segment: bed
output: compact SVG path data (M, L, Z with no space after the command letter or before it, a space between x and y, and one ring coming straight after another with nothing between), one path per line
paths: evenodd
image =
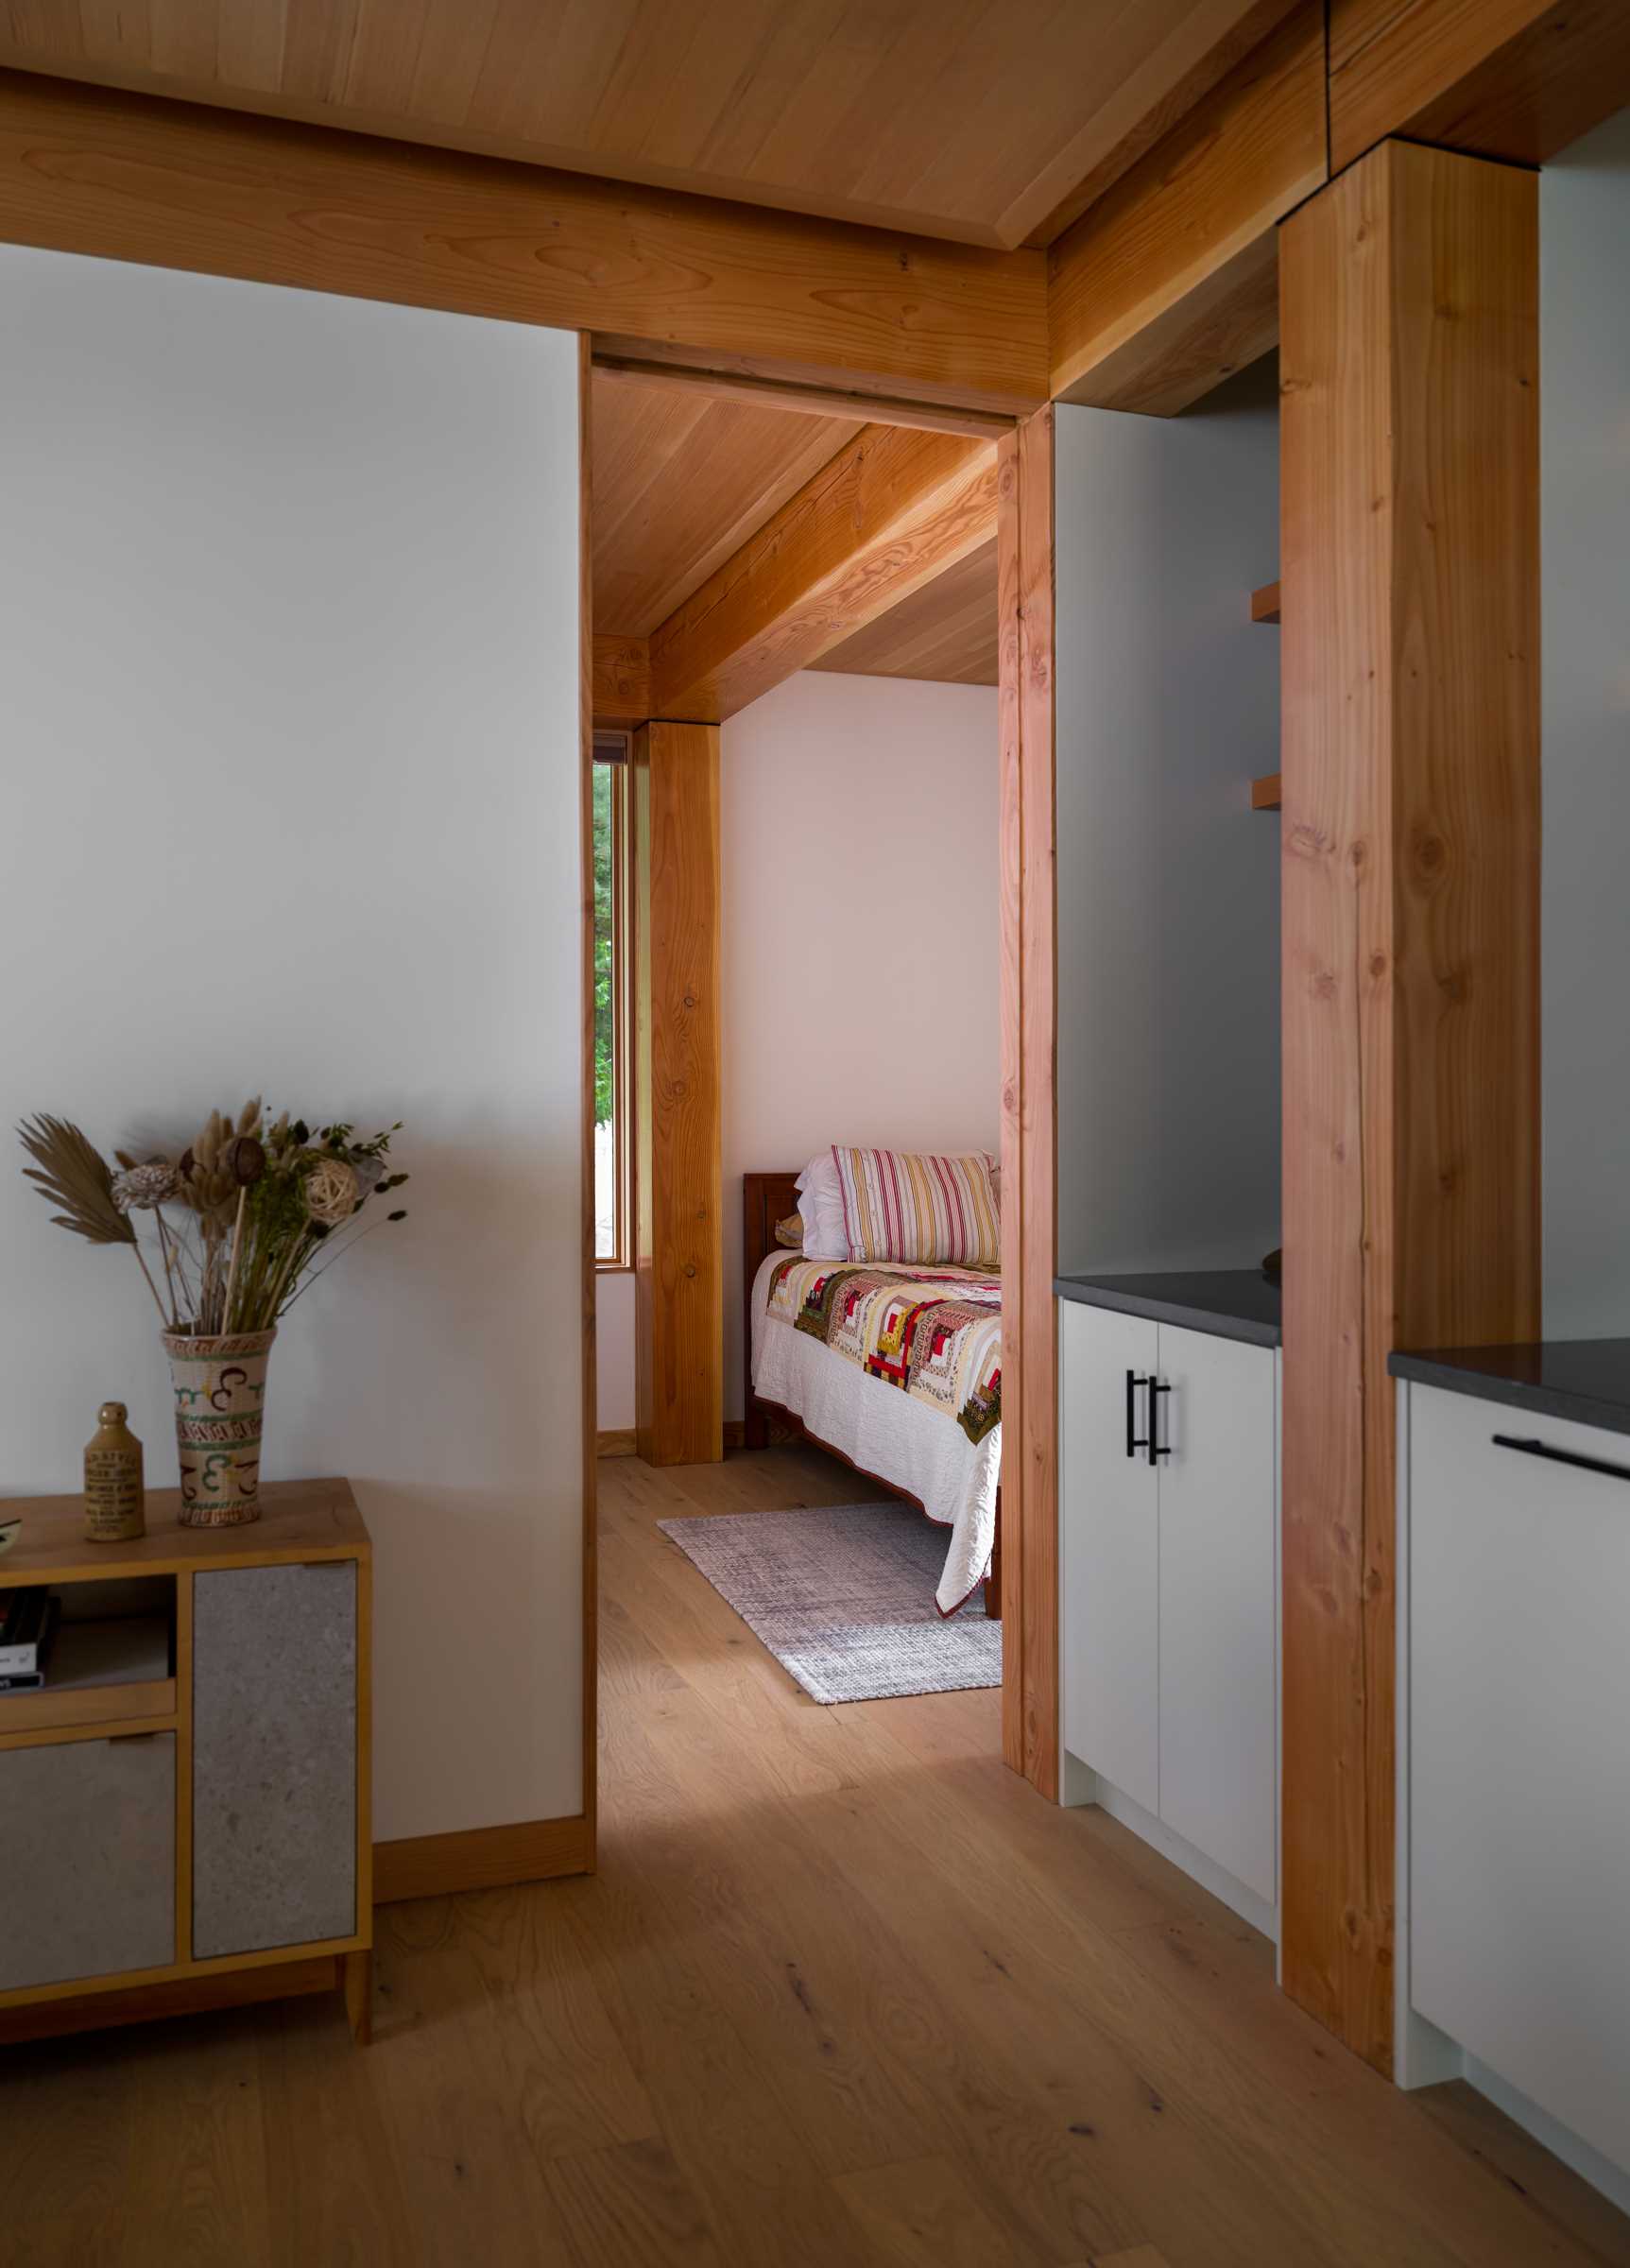
M946 1562L935 1597L941 1615L953 1613L985 1583L987 1613L1001 1613L1000 1493L1000 1279L990 1271L808 1260L777 1241L776 1225L798 1210L797 1173L754 1173L744 1176L746 1443L765 1447L773 1425L832 1452L912 1503L948 1531Z

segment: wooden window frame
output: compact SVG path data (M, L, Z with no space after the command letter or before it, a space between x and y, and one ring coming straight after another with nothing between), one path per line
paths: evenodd
M597 728L593 734L592 762L611 770L612 1006L613 1143L616 1178L612 1253L602 1256L596 1249L594 1261L596 1275L631 1273L634 1265L633 1246L635 1171L632 1019L633 1015L633 920L632 834L630 803L631 735L626 731ZM619 753L605 753L614 744Z

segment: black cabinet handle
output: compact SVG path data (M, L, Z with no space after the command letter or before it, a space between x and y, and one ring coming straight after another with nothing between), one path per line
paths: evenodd
M1138 1450L1148 1448L1148 1439L1136 1435L1136 1390L1141 1385L1153 1385L1153 1381L1128 1368L1125 1373L1125 1419L1126 1455L1129 1459L1134 1457Z
M1524 1439L1496 1435L1491 1437L1494 1446L1532 1455L1541 1459L1630 1482L1630 1468L1553 1448L1537 1439Z
M1158 1442L1159 1396L1171 1394L1172 1387L1151 1378L1149 1382L1149 1435L1147 1444L1148 1463L1156 1467L1159 1458L1172 1454L1171 1448Z

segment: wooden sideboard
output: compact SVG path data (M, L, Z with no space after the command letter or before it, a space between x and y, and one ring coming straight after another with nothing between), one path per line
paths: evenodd
M44 1689L0 1694L0 1861L8 1889L0 1912L0 2042L300 1993L343 1990L357 2038L368 2038L371 1984L370 1670L371 1543L347 1481L268 1484L259 1522L226 1530L181 1527L178 1490L147 1494L146 1537L115 1545L86 1540L79 1496L5 1501L0 1509L24 1522L17 1543L0 1561L0 1590L44 1584L61 1600L61 1617Z

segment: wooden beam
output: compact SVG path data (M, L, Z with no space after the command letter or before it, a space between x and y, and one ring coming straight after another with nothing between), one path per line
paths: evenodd
M1277 580L1252 591L1250 601L1250 618L1253 623L1278 626L1281 619L1281 583Z
M611 352L673 356L689 365L988 409L1023 412L1047 398L1045 270L1040 252L983 249L489 160L8 72L0 73L0 240L595 333Z
M1273 346L1278 330L1276 223L1327 180L1323 0L1304 0L1296 11L1072 228L1049 253L1052 397L1104 407L1170 414L1186 406Z
M1332 165L1342 169L1386 135L1398 135L1462 151L1538 166L1630 102L1630 7L1622 0L1331 0L1330 93Z
M651 716L649 641L643 638L623 637L611 633L594 632L592 640L592 715L595 725L620 727L643 724Z
M723 1270L721 1216L721 1141L719 732L712 725L657 721L640 728L633 744L635 883L636 1338L636 1433L639 1455L656 1466L717 1461L723 1454Z
M1282 1972L1286 1989L1364 2058L1389 2068L1394 1985L1395 1398L1385 1366L1390 1349L1532 1340L1539 1330L1537 183L1532 173L1392 142L1363 160L1287 223L1282 243L1282 840L1284 1159Z
M1000 625L1001 812L1001 975L1004 1347L1002 1519L1004 1642L1003 1732L1004 1760L1052 1799L1058 1794L1059 1754L1056 1324L1056 1146L1055 1055L1054 412L1049 407L1000 444L997 532Z
M1192 110L1290 14L1301 0L1256 0L1242 11L1224 0L1208 0L1206 5L1189 9L1171 41L1142 69L1124 80L1088 131L1060 152L1044 178L1056 183L1068 177L1068 184L1044 216L1025 231L1018 215L1004 216L1002 240L1049 246ZM1105 129L1113 119L1114 138L1106 144ZM1183 60L1174 77L1172 67L1179 52Z
M657 715L722 721L828 651L987 541L995 529L996 450L986 440L887 427L869 427L832 459L654 633L651 642L651 700Z
M654 387L669 394L679 389L707 398L827 419L851 417L867 422L996 439L1020 421L1011 413L957 408L858 392L836 384L828 387L799 386L784 381L679 367L658 359L626 357L602 352L595 354L594 369L604 383Z

